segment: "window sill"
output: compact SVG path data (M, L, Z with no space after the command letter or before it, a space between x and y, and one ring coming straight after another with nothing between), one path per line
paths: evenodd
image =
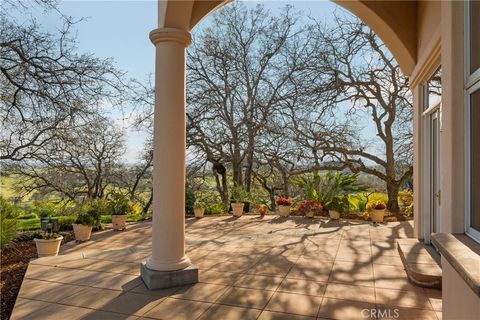
M439 251L442 256L450 263L455 270L466 282L476 295L480 297L480 245L465 234L458 234L441 233L432 235L432 242Z

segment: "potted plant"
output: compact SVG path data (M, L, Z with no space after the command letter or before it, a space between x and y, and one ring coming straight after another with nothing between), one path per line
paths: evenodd
M267 210L267 206L264 204L260 204L258 208L258 212L262 217L266 215Z
M128 214L131 211L129 202L127 197L120 193L113 193L110 202L110 207L112 223L113 230L126 230L126 222Z
M290 212L290 208L292 204L292 200L288 198L283 197L279 197L276 202L278 206L279 215L284 217L288 216Z
M242 216L245 204L248 200L249 199L249 195L247 191L242 187L234 187L232 190L232 198L233 202L231 203L232 211L234 216L238 217Z
M367 210L369 213L369 215L373 222L383 222L386 209L386 205L385 202L378 200L374 201L371 201L367 203Z
M37 254L40 259L41 257L54 256L58 255L59 250L63 237L57 233L53 232L43 231L45 232L39 232L34 235L34 241L36 245Z
M78 218L74 221L76 222L72 224L74 230L75 238L78 241L87 241L90 239L93 226L95 224L95 220L93 216L88 212L82 212L76 217Z
M340 218L341 214L349 210L349 206L348 197L346 196L343 196L339 197L334 197L326 204L325 208L328 210L330 218L333 220L337 220Z
M194 210L194 214L197 219L203 218L204 216L204 215L206 204L201 197L199 198L197 197L195 201Z

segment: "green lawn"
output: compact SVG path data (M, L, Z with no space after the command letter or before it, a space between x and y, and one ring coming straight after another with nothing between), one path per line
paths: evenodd
M40 218L34 218L32 219L18 219L18 226L19 230L24 231L31 231L40 229ZM60 224L73 223L76 217L74 216L57 216ZM134 222L141 221L145 219L143 216L137 215L129 215L126 222ZM111 223L111 215L101 215L101 223L106 224Z

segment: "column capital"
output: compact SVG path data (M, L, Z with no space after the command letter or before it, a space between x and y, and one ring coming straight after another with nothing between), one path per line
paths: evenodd
M158 28L151 31L149 35L151 42L155 45L161 42L176 42L182 44L187 47L191 44L192 38L190 32L181 29L173 28Z

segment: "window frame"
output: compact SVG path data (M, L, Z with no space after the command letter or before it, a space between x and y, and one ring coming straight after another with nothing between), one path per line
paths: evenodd
M472 73L470 72L471 44L470 38L471 34L470 29L470 5L472 1L465 1L464 27L465 59L464 73L465 77L464 81L465 85L464 89L465 107L464 113L465 115L464 123L465 131L465 233L477 242L480 242L480 231L471 226L472 215L471 206L471 123L470 119L471 109L471 95L475 92L480 91L480 67Z

